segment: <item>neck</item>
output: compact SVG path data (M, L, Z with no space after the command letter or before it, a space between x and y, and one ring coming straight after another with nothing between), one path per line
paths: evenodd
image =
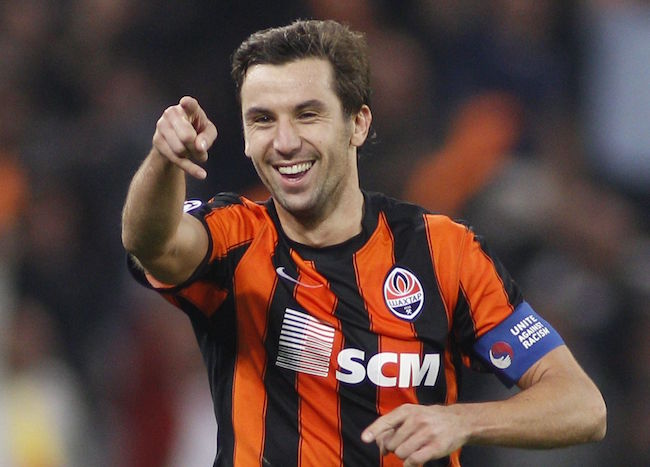
M349 196L335 204L329 211L316 216L304 215L306 216L295 215L283 209L279 203L274 202L282 228L288 237L293 241L313 247L325 247L342 243L360 233L362 229L363 208L364 200L361 190L357 188Z

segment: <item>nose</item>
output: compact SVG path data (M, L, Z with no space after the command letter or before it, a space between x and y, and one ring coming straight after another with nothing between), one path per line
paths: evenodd
M298 151L301 146L301 138L293 122L288 119L278 119L276 126L276 131L273 143L273 148L279 153L283 155L289 156Z

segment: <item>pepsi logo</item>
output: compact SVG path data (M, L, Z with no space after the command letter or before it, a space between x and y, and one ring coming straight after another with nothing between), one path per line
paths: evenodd
M509 367L512 363L514 355L513 349L507 342L500 341L493 344L489 352L489 357L492 364L497 368L501 369L505 369Z
M418 316L422 309L424 302L424 294L422 285L414 274L404 268L394 267L385 279L383 291L385 302L390 311L396 316L401 319L412 321Z

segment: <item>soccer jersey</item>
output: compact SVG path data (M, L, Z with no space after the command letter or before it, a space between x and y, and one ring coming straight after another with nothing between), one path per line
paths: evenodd
M232 194L222 194L205 204L196 201L186 203L188 212L202 221L210 235L209 250L203 263L185 284L166 288L132 264L130 268L142 283L159 291L165 298L183 310L191 320L207 368L218 426L216 466L384 466L403 465L395 455L380 456L376 445L362 443L360 433L378 417L403 404L452 404L458 397L458 375L461 363L495 371L507 384L513 384L534 361L558 343L537 325L540 319L523 300L520 290L483 242L468 226L379 194L364 192L364 213L361 233L341 244L317 249L293 242L283 232L272 201L258 204ZM459 452L424 465L459 465ZM523 359L519 357L523 334L537 354Z

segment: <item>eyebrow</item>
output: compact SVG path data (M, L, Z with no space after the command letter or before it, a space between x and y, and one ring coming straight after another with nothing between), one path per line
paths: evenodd
M306 101L296 106L296 110L299 111L306 110L304 109L311 108L321 110L325 107L325 104L321 101L317 99L312 99L307 101Z
M298 112L302 111L306 109L312 109L321 110L325 108L325 104L321 100L315 99L310 99L299 104L295 106L295 111ZM264 114L269 114L274 113L267 108L259 106L249 108L245 113L244 116L247 120L254 116Z

